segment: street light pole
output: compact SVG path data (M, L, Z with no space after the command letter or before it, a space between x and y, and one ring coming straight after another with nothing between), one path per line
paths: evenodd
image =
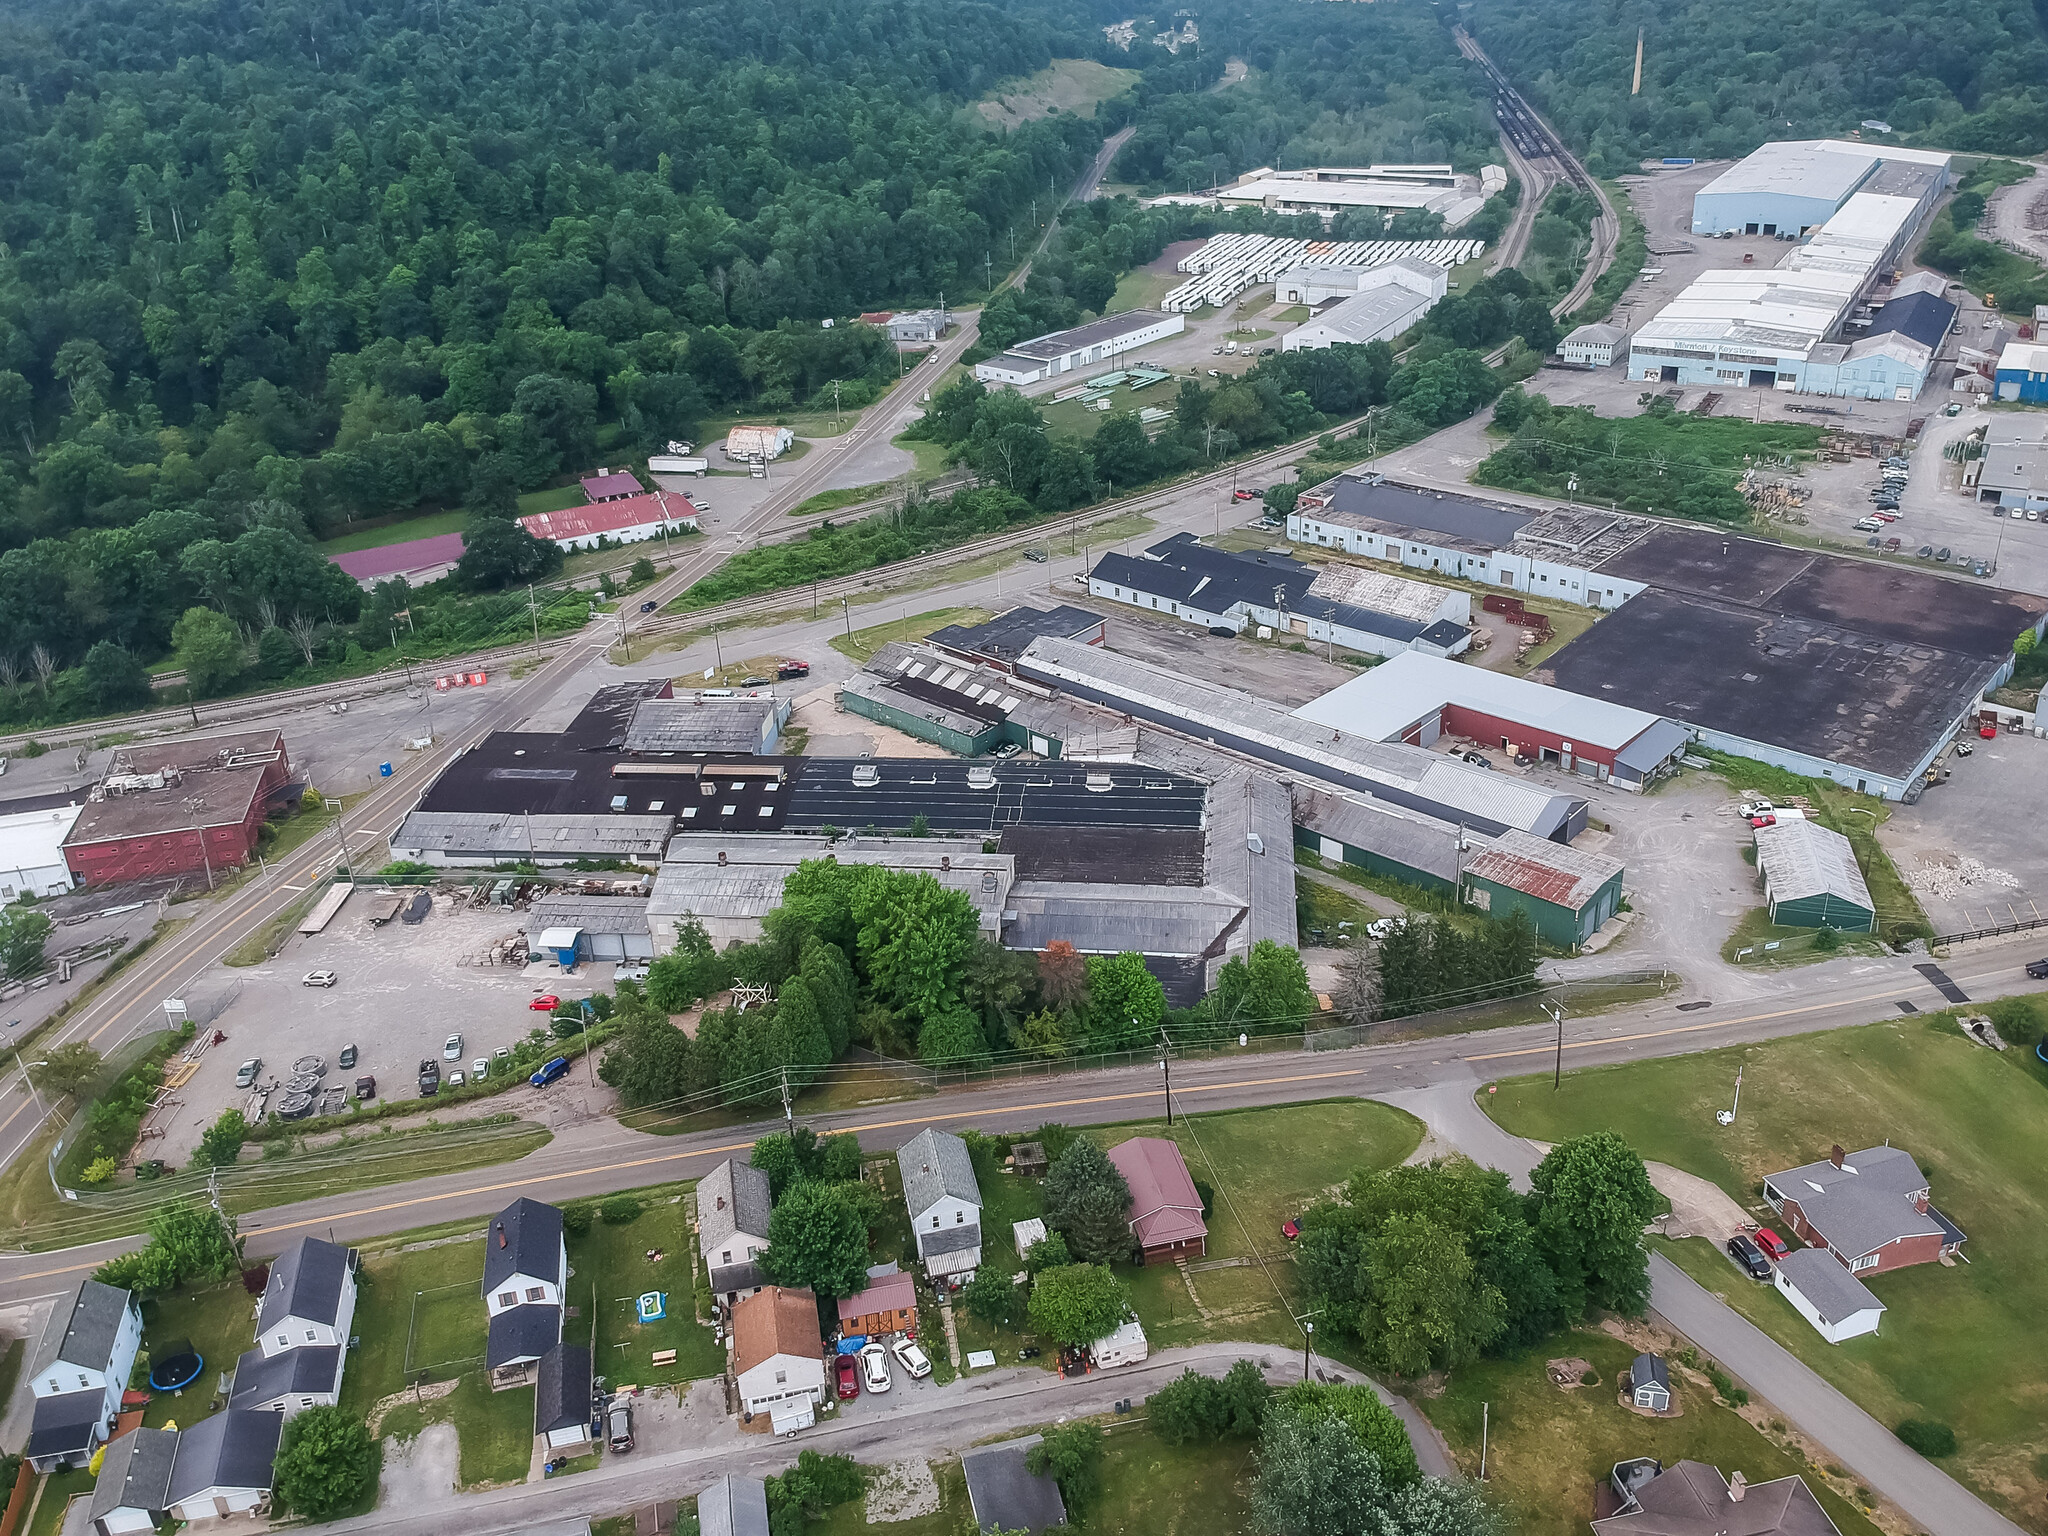
M47 1117L48 1109L41 1097L38 1086L34 1083L27 1066L22 1060L17 1037L13 1032L20 1027L22 1020L14 1019L8 1022L8 1034L10 1045L13 1049L17 1067L30 1090L39 1111L39 1117Z
M1547 1003L1543 1005L1549 1011L1556 1025L1556 1049L1554 1071L1554 1092L1561 1090L1561 1058L1563 1039L1562 1029L1564 1014L1562 1008L1553 1003Z

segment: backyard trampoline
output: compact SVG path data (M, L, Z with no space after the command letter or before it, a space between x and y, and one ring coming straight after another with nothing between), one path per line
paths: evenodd
M180 1339L167 1346L162 1358L153 1362L149 1376L149 1385L155 1391L177 1391L192 1383L204 1369L203 1358L193 1350L188 1340Z

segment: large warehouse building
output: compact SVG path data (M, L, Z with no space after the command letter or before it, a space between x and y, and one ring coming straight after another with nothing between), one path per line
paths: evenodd
M1282 350L1320 349L1339 344L1363 345L1400 336L1421 320L1447 294L1448 274L1437 264L1410 257L1380 266L1356 271L1351 295L1321 309L1281 339ZM1317 291L1309 282L1297 279L1292 286L1295 292ZM1276 293L1288 290L1289 273L1276 286ZM1326 268L1317 275L1326 286L1332 274Z
M1944 298L1922 293L1892 314L1864 315L1860 310L1893 278L1948 183L1948 155L1823 141L1765 145L1696 194L1693 221L1695 234L1764 234L1805 241L1774 268L1740 267L1705 272L1635 334L1628 350L1632 380L1719 388L1750 387L1851 398L1911 400L1924 388L1957 309Z
M1185 331L1185 315L1151 310L1132 310L1110 315L1074 328L1019 342L1003 353L975 365L975 377L985 383L1024 386L1074 371L1114 362L1147 345Z
M253 856L266 814L288 791L291 769L283 736L272 728L166 743L136 744L117 748L63 841L65 861L83 884L94 886L164 876L205 874L241 866Z

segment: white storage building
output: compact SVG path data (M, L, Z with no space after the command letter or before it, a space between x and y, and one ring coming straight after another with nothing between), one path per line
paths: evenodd
M1592 368L1603 368L1611 365L1618 350L1627 339L1627 332L1620 327L1603 323L1588 323L1573 330L1559 343L1558 354L1563 361Z
M1020 342L1003 353L975 365L975 376L985 383L1026 385L1076 370L1113 362L1144 346L1184 332L1186 324L1183 314L1140 309L1110 315L1074 328Z
M1412 327L1446 295L1448 278L1444 267L1417 258L1407 257L1357 273L1355 293L1296 328L1281 339L1283 350L1317 349L1336 344L1362 344L1395 338ZM1305 281L1295 282L1295 292L1313 291Z
M73 804L0 815L0 902L11 902L26 894L40 898L60 895L70 890L75 881L61 850L80 814L81 805Z

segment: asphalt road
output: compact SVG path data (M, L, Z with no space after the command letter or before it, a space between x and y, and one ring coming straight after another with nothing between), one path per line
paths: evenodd
M608 1456L592 1471L537 1484L521 1484L329 1522L322 1533L375 1533L379 1536L441 1536L455 1517L464 1536L497 1536L535 1529L543 1522L631 1508L662 1498L693 1497L722 1474L770 1476L793 1464L801 1450L848 1455L868 1466L919 1457L950 1457L976 1444L1068 1418L1107 1413L1122 1399L1142 1399L1189 1368L1220 1377L1237 1359L1253 1358L1276 1384L1299 1378L1303 1357L1275 1346L1221 1342L1163 1351L1141 1364L1064 1380L1049 1371L1011 1368L964 1378L920 1393L916 1406L877 1417L827 1417L789 1440L764 1433L736 1433L665 1454ZM1423 1471L1440 1477L1452 1469L1439 1439L1411 1405L1391 1399L1409 1426ZM1314 1369L1326 1380L1364 1381L1363 1375L1317 1356Z
M781 1126L777 1119L662 1138L595 1116L557 1135L549 1145L515 1162L278 1207L241 1218L251 1256L272 1256L304 1233L355 1243L438 1222L489 1215L522 1193L554 1202L699 1175L719 1160L746 1152L757 1136ZM1316 1053L1277 1052L1182 1060L1172 1074L1176 1109L1202 1111L1357 1097L1390 1099L1430 1090L1455 1102L1485 1081L1537 1072L1552 1065L1557 1046L1553 1026L1541 1023ZM1867 960L1830 963L1791 973L1779 995L1680 1013L1669 1000L1566 1024L1562 1057L1574 1067L1667 1056L1866 1022L1895 1015L1902 1000L1927 1010L1947 1006L1933 986L1903 957L1874 966ZM891 1151L929 1125L1023 1132L1052 1119L1071 1124L1112 1123L1155 1116L1164 1108L1158 1070L1150 1065L1009 1080L900 1103L812 1117L806 1122L820 1133L854 1132L869 1151ZM131 1238L42 1253L0 1256L0 1305L49 1295L138 1241ZM2039 989L2023 975L2030 949L2009 945L1950 966L1955 981L1974 997Z
M1932 1536L2023 1536L2022 1529L1897 1439L1895 1435L1784 1348L1660 1254L1650 1254L1651 1310L1712 1358L1871 1488L1898 1506ZM1523 1189L1539 1157L1531 1144L1502 1130L1479 1109L1468 1090L1445 1084L1418 1094L1392 1094L1389 1101L1423 1119L1436 1139L1507 1173ZM1749 1284L1730 1267L1731 1284Z

